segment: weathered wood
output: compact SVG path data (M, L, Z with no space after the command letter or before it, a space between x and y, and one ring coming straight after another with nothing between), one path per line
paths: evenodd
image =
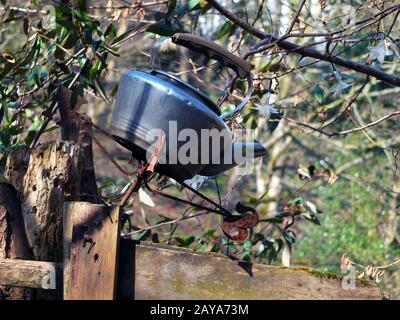
M111 209L104 205L85 203L81 203L66 204L64 215L69 220L66 224L66 232L72 232L72 234L65 234L64 238L67 243L70 238L70 246L66 245L66 250L70 249L70 256L68 260L68 253L65 253L67 269L66 282L64 282L64 299L69 300L86 300L90 299L99 300L109 300L115 298L116 290L118 255L119 251L120 229L120 222L121 208L117 206Z
M26 231L30 246L32 247L35 259L45 261L58 262L62 261L62 215L62 206L65 200L74 200L78 198L80 193L81 157L78 146L72 142L57 141L38 146L34 149L17 148L8 156L5 175L18 191L21 204Z
M5 183L0 183L0 259L12 258L15 259L32 259L33 255L30 249L26 233L19 199L18 199L16 191L12 185ZM31 289L7 287L0 287L0 300L6 299L15 300L20 300L31 299L33 295L33 291Z
M79 146L82 157L81 176L81 182L80 186L81 192L80 200L95 203L101 203L98 192L93 159L92 140L92 127L90 124L90 118L86 115L80 115L81 120L85 119L87 121L79 121L77 117L74 117L74 112L79 110L82 104L86 103L82 97L78 95L74 95L73 91L63 86L59 86L57 97L58 103L58 107L60 118L58 122L61 128L61 139L67 141L75 141Z
M73 142L57 141L43 144L31 149L23 147L14 149L7 158L5 174L7 178L16 188L21 205L27 237L35 259L41 261L62 262L62 212L64 200L78 200L80 193L82 153L78 145ZM62 299L60 291L49 291L37 290L35 299Z
M72 228L73 228L71 215L76 211L81 212L83 206L87 204L80 202L65 202L63 210L63 295L64 299L69 296L70 276L70 254L72 238Z
M341 279L300 268L285 268L234 261L217 254L200 254L179 248L150 244L137 244L124 240L121 245L118 282L118 293L117 298L126 299L268 299L382 299L383 295L375 284L361 285L358 281L355 289L345 290L341 284ZM54 263L8 259L0 260L0 284L36 288L43 287L43 280L52 272L59 269ZM74 299L102 299L107 292L100 291L96 295L92 290L109 290L106 288L97 286L95 282L86 281L81 293ZM81 272L91 275L81 268ZM88 270L92 270L92 266L88 266ZM89 293L85 294L85 288Z
M0 284L2 285L16 287L36 288L47 289L53 289L59 284L60 276L56 263L50 262L45 262L14 259L0 259Z
M124 241L121 246L118 298L154 299L286 299L383 299L382 294L376 285L371 284L363 286L358 282L355 289L343 290L341 278L326 277L322 274L297 268L285 268L235 261L220 255L194 253L183 249L166 246L143 244L136 245L128 244Z

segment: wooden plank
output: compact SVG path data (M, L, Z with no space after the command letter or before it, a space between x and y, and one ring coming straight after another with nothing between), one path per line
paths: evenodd
M120 218L121 208L117 206L111 209L103 205L79 202L65 206L64 217L70 220L64 223L67 225L64 238L65 240L64 248L68 251L70 247L70 256L65 252L65 258L66 272L64 286L64 299L69 300L110 300L115 298L116 288L117 266L119 249L120 229Z
M201 254L178 248L167 246L145 244L133 245L124 241L121 246L121 254L118 285L118 297L122 299L248 299L375 299L383 299L382 294L376 285L371 284L363 286L358 282L355 289L345 290L342 286L342 279L325 277L320 273L308 271L300 268L286 268L235 261L220 255L212 254Z
M59 268L56 263L14 259L0 259L0 285L9 286L34 288L51 289L60 288L61 273Z

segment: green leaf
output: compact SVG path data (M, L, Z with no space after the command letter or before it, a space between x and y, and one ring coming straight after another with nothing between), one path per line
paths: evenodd
M316 100L321 104L323 102L325 94L324 90L317 84L314 88L313 90L313 94Z
M138 235L138 236L133 239L133 240L137 241L144 240L145 236L148 236L149 234L149 230L144 230L143 232Z
M282 223L283 219L282 217L274 217L270 218L260 219L259 221L263 222L276 223Z
M205 238L209 238L213 237L213 236L216 231L216 229L211 229L204 233L202 237Z
M217 39L220 39L226 35L231 35L236 30L237 26L233 23L230 21L226 21L218 31L216 34Z
M318 217L314 214L309 212L306 212L302 214L303 217L308 220L317 225L321 225L321 224Z
M147 28L147 31L153 33L163 36L171 36L178 32L183 32L182 28L180 28L178 24L163 21L156 24L152 25Z
M209 5L207 1L208 0L189 0L188 5L189 10L197 10L204 9Z
M243 247L247 249L250 249L253 245L254 244L250 241L247 241L243 243Z
M176 237L174 238L178 243L181 247L188 247L194 242L195 238L196 237L191 236L187 236L182 238Z
M286 242L286 243L293 244L296 242L296 234L291 230L287 230L283 232L283 236Z
M94 78L93 80L93 84L95 88L96 93L98 93L105 102L108 102L108 99L104 88L102 84L98 78Z
M40 80L40 76L41 70L39 65L35 65L32 70L29 76L28 77L27 82L29 86L34 87L35 85L39 87L41 84Z
M188 5L189 9L191 9L191 10L195 8L200 2L200 0L189 0Z
M297 203L301 203L303 200L301 196L300 196L298 197L297 197L288 201L288 205L296 204Z

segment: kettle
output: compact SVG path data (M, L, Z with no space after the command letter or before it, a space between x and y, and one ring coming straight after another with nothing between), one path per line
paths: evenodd
M137 70L125 72L121 78L113 110L110 131L116 141L132 152L132 156L142 161L148 161L154 148L157 132L165 135L165 144L156 171L169 177L179 182L190 179L196 175L209 176L215 176L251 158L256 158L266 155L266 151L260 142L233 142L232 133L225 122L226 118L238 115L249 100L252 92L251 64L228 51L219 45L202 37L191 34L178 33L171 37L173 43L177 44L201 53L210 58L221 62L224 66L233 70L241 80L247 77L249 90L245 98L232 112L222 115L218 107L207 95L188 83L166 72L154 68L148 71ZM160 42L166 39L162 38L153 45L151 62L153 66ZM243 148L249 151L244 157L242 153Z

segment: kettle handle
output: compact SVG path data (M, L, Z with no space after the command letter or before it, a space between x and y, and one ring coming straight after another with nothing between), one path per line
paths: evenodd
M238 77L242 79L247 77L248 86L248 90L246 95L242 102L231 111L223 114L220 117L221 119L232 118L238 115L249 101L253 91L253 84L251 72L251 63L235 55L216 43L199 36L187 33L176 33L171 38L172 42L203 54L212 59L214 59L220 62L226 67L234 70ZM151 51L151 60L150 65L154 67L158 50L161 43L168 38L164 37L160 37L154 44Z
M230 68L235 71L239 78L243 79L250 73L251 67L251 63L230 52L218 44L207 39L193 34L185 33L177 33L172 36L172 42L190 49L201 53L210 58L218 61L224 65L225 67Z

